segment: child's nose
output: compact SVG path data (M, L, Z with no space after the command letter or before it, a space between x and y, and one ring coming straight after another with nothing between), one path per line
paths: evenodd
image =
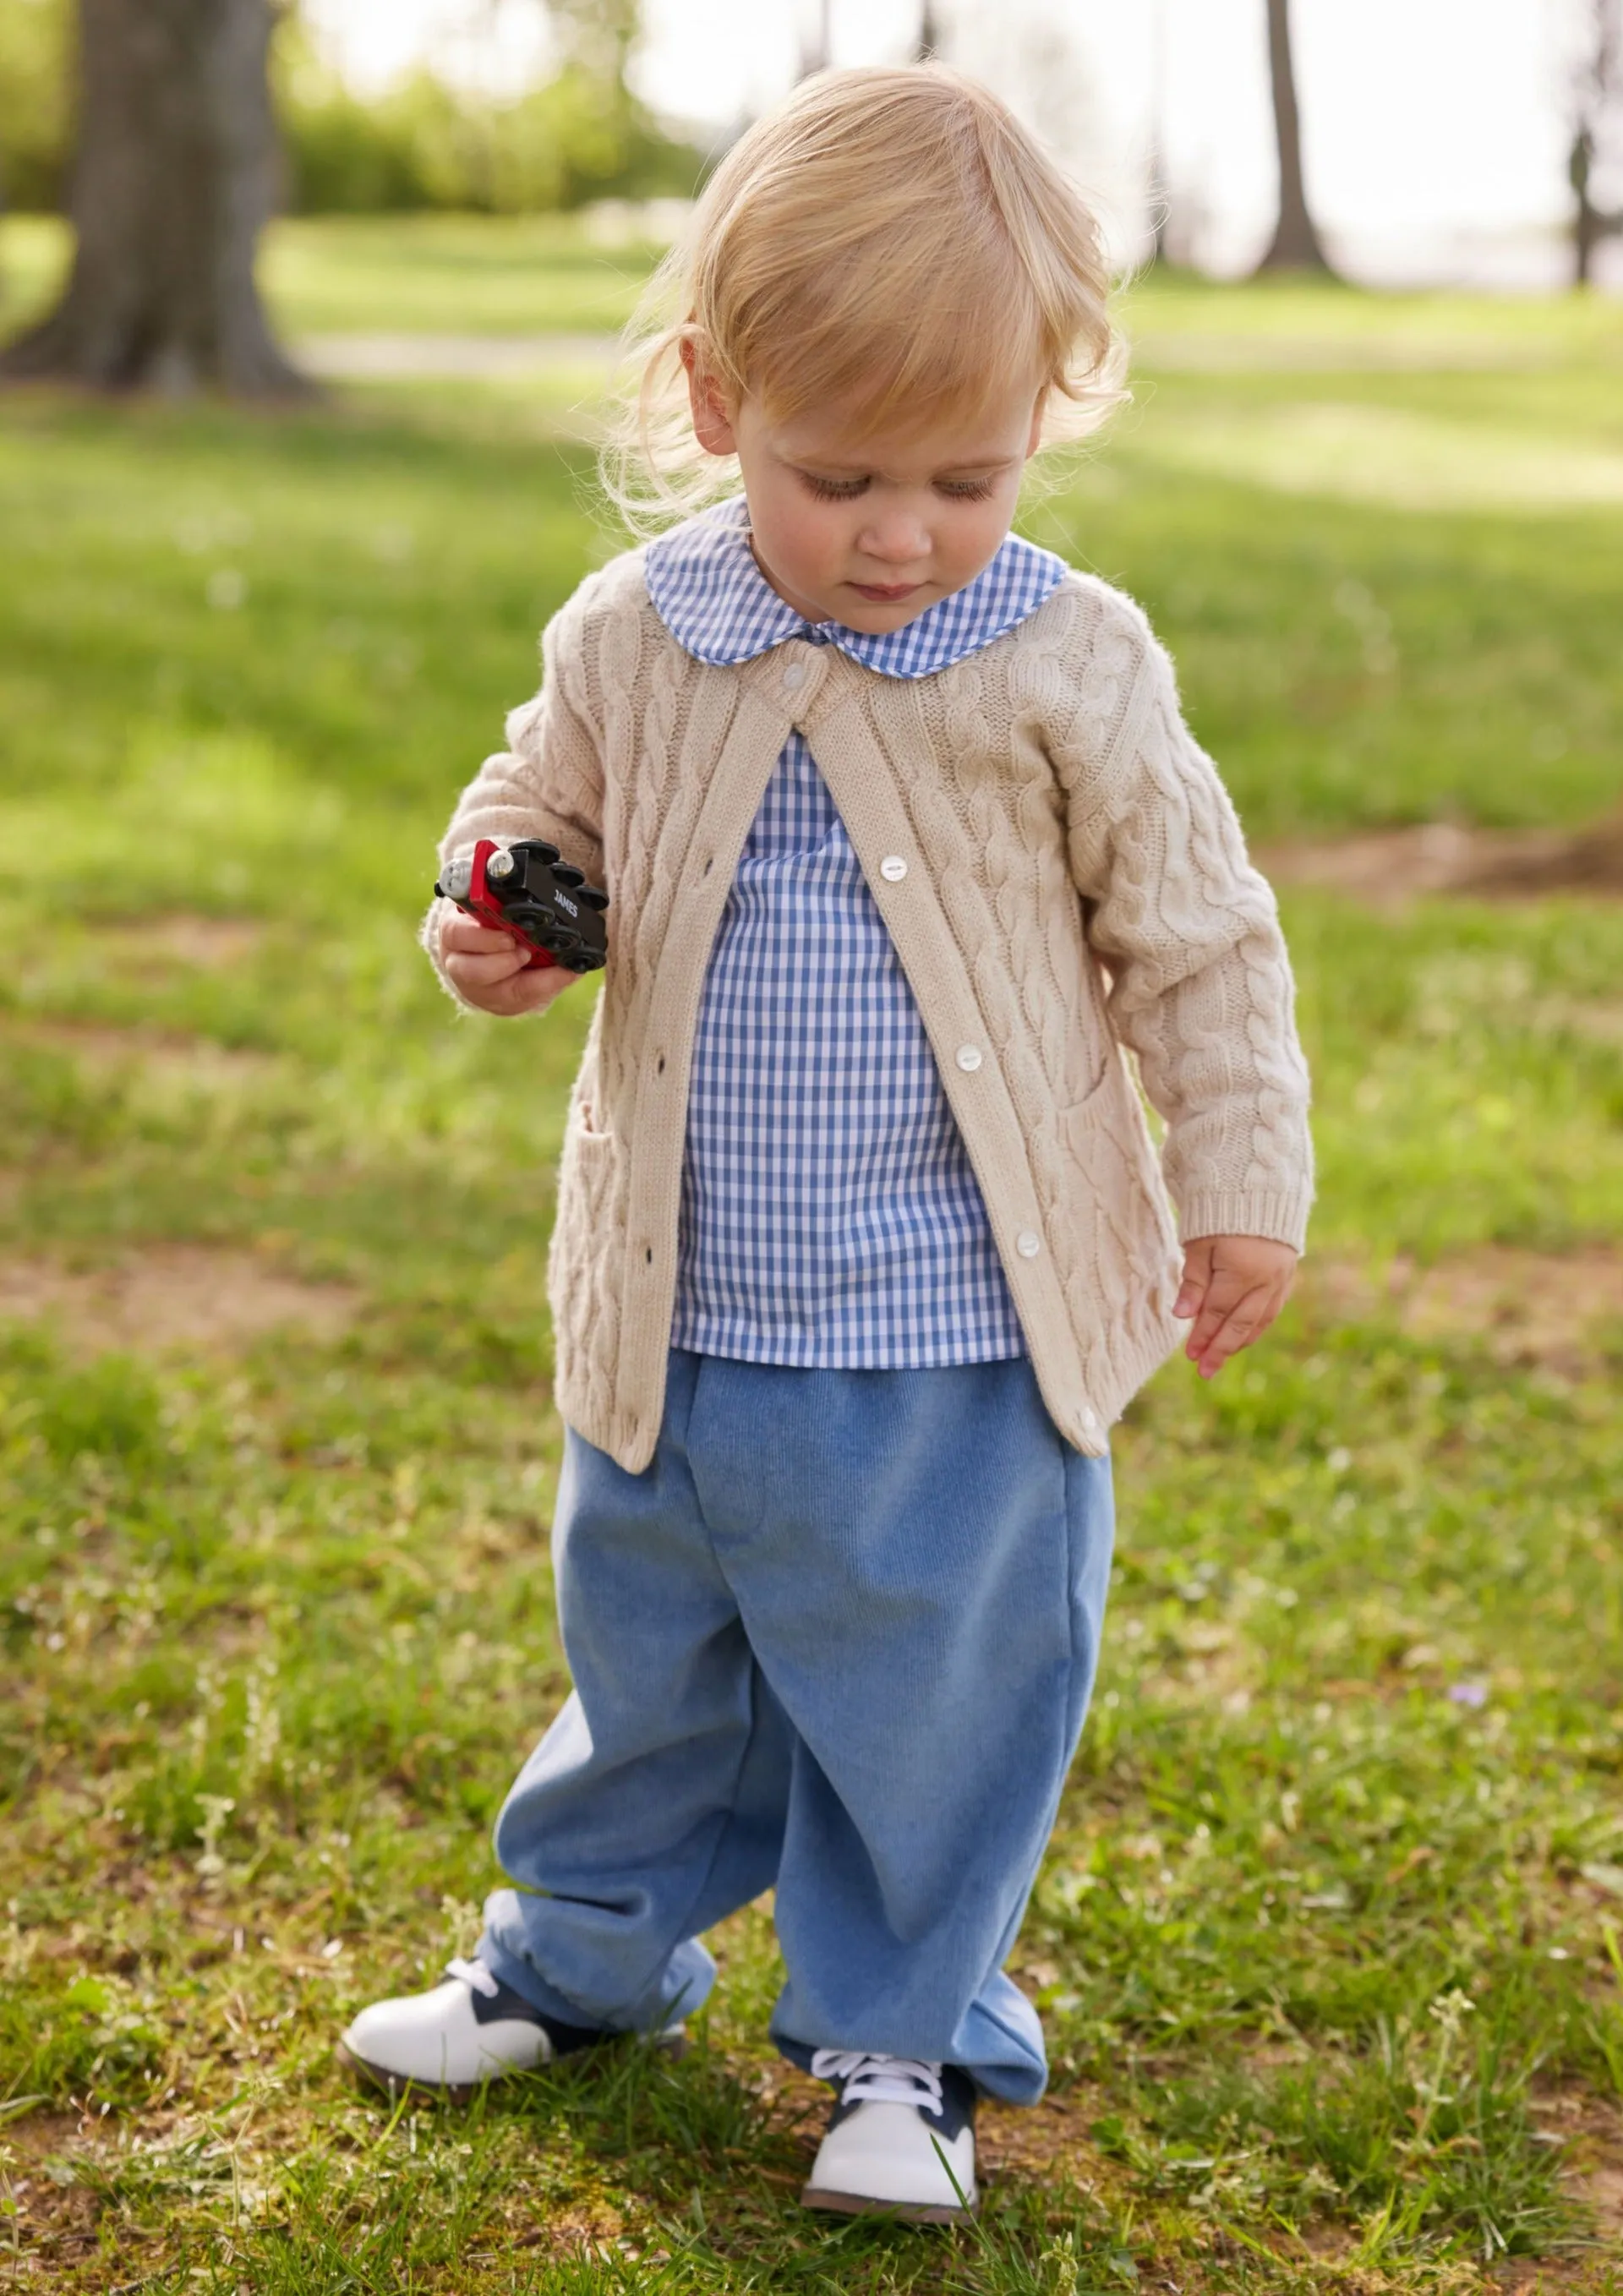
M900 567L914 565L930 555L930 543L929 532L919 519L899 510L869 521L859 537L858 546L865 555L886 564Z

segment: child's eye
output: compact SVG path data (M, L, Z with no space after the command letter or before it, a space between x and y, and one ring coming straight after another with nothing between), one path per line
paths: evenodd
M808 490L818 499L832 502L843 502L856 499L866 490L868 480L861 479L838 483L804 472L800 475Z
M949 499L958 501L979 501L989 498L994 492L995 483L991 479L973 481L938 482L938 491Z

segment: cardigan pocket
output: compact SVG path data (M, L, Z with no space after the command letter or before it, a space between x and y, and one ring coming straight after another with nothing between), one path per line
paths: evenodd
M613 1132L594 1129L588 1109L578 1108L566 1133L559 1169L555 1235L578 1235L590 1246L593 1238L600 1242L615 1210L614 1199L620 1160L619 1136Z
M1088 1182L1097 1249L1112 1257L1123 1252L1119 1279L1130 1290L1133 1251L1125 1250L1126 1234L1135 1231L1141 1250L1163 1259L1176 1249L1176 1231L1159 1165L1159 1157L1135 1086L1119 1055L1113 1054L1098 1085L1086 1097L1060 1109L1060 1130L1074 1165ZM1106 1204L1116 1208L1112 1219L1101 1217ZM1105 1243L1106 1231L1113 1231L1113 1241Z
M1111 1089L1120 1063L1113 1050L1107 1053L1102 1070L1088 1091L1077 1099L1061 1105L1057 1111L1060 1131L1074 1154L1085 1157L1086 1148L1102 1119L1116 1103Z
M622 1226L623 1160L618 1135L586 1128L587 1109L578 1105L567 1130L559 1170L556 1214L547 1265L547 1293L553 1317L556 1368L561 1376L590 1355L594 1332L617 1321L618 1302L607 1296L614 1258L608 1243Z

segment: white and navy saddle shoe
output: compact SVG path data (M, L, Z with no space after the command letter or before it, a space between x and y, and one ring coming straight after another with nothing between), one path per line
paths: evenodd
M479 1961L457 1958L448 1963L445 1981L423 1994L385 1999L363 2009L341 2036L337 2054L352 2070L396 2095L410 2088L463 2103L483 2084L546 2065L563 2056L626 2036L613 2029L569 2024L539 2010ZM655 2046L679 2052L684 2036L679 2024L649 2037Z
M957 2220L976 2207L974 2118L976 2091L968 2075L955 2066L854 2051L817 2050L808 2068L814 2078L832 2083L837 2093L825 2135L800 2199L807 2207L848 2214L890 2212L909 2222L944 2223Z

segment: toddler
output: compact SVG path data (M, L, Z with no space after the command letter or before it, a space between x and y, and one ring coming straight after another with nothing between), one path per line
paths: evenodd
M1183 725L1170 667L1131 601L1009 532L1027 460L1057 427L1085 427L1117 398L1105 266L1087 209L998 102L947 70L925 66L821 75L741 140L708 185L675 268L678 317L652 341L616 491L660 536L586 579L544 634L545 684L461 799L442 857L485 838L545 837L610 893L608 965L570 1106L548 1278L565 1439L553 1555L572 1695L513 1784L495 1833L504 1872L477 1952L426 1994L367 2007L343 2036L348 2060L382 2083L458 2092L620 2035L674 2045L715 1974L701 1933L770 1888L787 1978L771 2026L779 2048L834 2092L806 2202L942 2220L974 2205L976 2097L1035 2102L1045 2080L1038 2018L1004 1970L1051 1828L1095 1670L1112 1536L1110 1425L1178 1339L1206 1377L1271 1322L1288 1292L1311 1193L1306 1083L1277 917L1213 767ZM539 1013L575 980L437 901L424 944L452 993L486 1013ZM1159 1168L1124 1046L1167 1128Z

